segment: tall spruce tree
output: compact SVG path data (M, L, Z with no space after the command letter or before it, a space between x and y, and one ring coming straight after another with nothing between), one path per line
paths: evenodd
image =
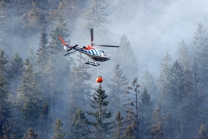
M35 60L37 60L37 56L35 54L33 46L31 45L29 48L27 55L27 58L32 65L35 65L37 61Z
M176 128L176 131L180 138L183 138L184 134L185 127L184 126L184 118L185 114L184 113L185 103L184 103L187 97L188 90L189 84L187 80L186 79L185 73L183 70L183 69L180 64L176 61L176 63L175 61L171 67L170 72L170 74L168 79L167 90L167 95L163 96L165 97L165 105L163 105L164 109L166 109L166 111L171 110L173 115L173 117L177 117L175 123L177 124L178 128Z
M25 64L24 62L25 67L23 69L23 73L21 83L18 87L18 102L19 108L21 112L22 116L22 123L20 124L24 124L26 129L30 128L28 127L32 127L35 129L37 128L38 124L37 120L39 120L41 111L42 101L41 97L41 93L39 89L39 85L35 78L35 76L32 65L29 62L27 58Z
M39 49L37 51L37 62L40 68L41 71L42 69L46 63L47 61L47 47L48 41L47 34L45 30L45 26L42 26L42 31L40 36Z
M63 125L62 121L58 118L55 124L54 131L55 131L55 135L54 135L53 139L64 139L65 135L65 131L63 129Z
M133 51L129 41L125 34L121 37L120 41L120 45L119 43L120 48L117 50L115 59L115 63L120 65L120 68L123 69L123 74L127 76L128 78L133 79L133 76L136 75L137 75L138 71L138 64L135 56L134 51ZM127 67L132 67L130 68L125 68Z
M205 31L204 26L200 23L199 23L195 33L194 40L194 44L196 48L195 50L194 60L198 65L200 75L199 76L201 77L201 81L206 82L208 79L208 50L207 40L208 38L205 37Z
M8 66L8 62L9 62L5 53L2 49L0 52L0 73L2 77L3 75L3 78L8 79L8 72L7 74Z
M38 139L38 134L31 128L29 128L27 132L27 135L23 135L25 136L21 139Z
M140 129L142 129L143 130L141 136L143 138L150 138L150 128L152 124L152 120L151 120L154 108L154 104L151 99L151 97L146 88L145 87L140 96L140 101L139 105L141 121L140 125Z
M58 19L58 22L54 29L52 30L50 35L52 39L51 40L49 43L49 47L48 52L49 50L49 55L57 57L53 59L59 62L60 62L59 59L59 57L61 57L63 53L63 47L60 41L59 36L60 36L65 39L65 38L69 36L69 34L67 34L68 30L67 27L66 29L67 23L65 21L65 20L61 15Z
M73 78L73 82L72 80L69 84L70 97L69 95L69 115L72 120L73 116L72 114L73 114L79 109L83 109L88 110L87 106L87 102L88 103L86 98L89 98L91 94L91 86L88 82L91 78L91 76L88 71L88 70L90 67L83 62L86 59L81 55L83 54L79 54L77 57L77 63L70 71L71 78ZM78 100L80 101L77 101Z
M208 131L206 127L202 124L201 125L198 131L198 135L197 139L207 139L208 137Z
M73 121L71 123L72 128L70 129L69 138L72 139L85 139L89 138L89 134L91 134L87 131L89 131L88 123L88 119L86 117L84 111L83 113L81 109L78 109L75 114L73 118Z
M114 130L112 134L112 135L111 139L124 139L124 135L125 125L124 117L121 116L121 112L119 111L118 111L115 118L116 118L113 124Z
M89 125L92 126L91 131L90 131L93 137L93 138L98 139L102 139L110 137L108 135L113 127L113 122L109 121L110 117L111 119L112 114L111 112L107 112L109 101L107 100L107 96L108 97L103 89L102 88L100 83L98 88L97 88L92 96L92 97L90 105L93 111L88 111L87 113L88 115L93 117L92 120L89 121Z
M4 124L8 122L9 120L10 117L11 119L11 103L8 98L9 92L9 87L8 89L9 85L8 82L7 82L1 72L0 74L0 136L4 135L3 134L3 128Z
M124 97L126 98L126 102L125 102L124 106L126 106L126 111L125 109L126 114L126 118L127 126L128 126L126 130L127 133L131 135L133 131L135 139L136 138L140 138L140 134L139 134L141 130L139 127L140 121L141 116L139 112L139 91L140 93L139 88L140 86L138 82L138 78L135 78L132 83L132 86L128 87L128 91L127 89L126 94L128 96Z
M82 37L84 37L84 41L88 41L90 39L89 36L89 30L90 28L94 28L94 36L96 36L96 42L103 43L105 43L106 42L102 39L104 38L109 41L109 33L107 26L109 24L108 15L109 15L106 10L107 10L108 5L106 4L106 0L90 0L86 9L85 10L83 18L84 18L85 23L82 27L83 33Z
M190 59L189 54L188 47L183 39L180 43L178 48L179 58L178 60L181 65L182 66L184 70L188 70L190 68L191 62L190 64Z
M158 94L159 92L157 85L153 76L148 70L145 70L141 77L140 76L140 80L141 90L144 90L145 87L150 95L151 94L152 101L157 102L159 98Z
M172 139L176 138L177 132L176 130L178 125L174 123L176 122L176 121L171 112L172 111L168 111L165 118L164 119L164 127L163 125L164 129L164 138L171 139Z
M50 111L49 108L48 104L47 103L43 103L45 104L43 105L40 117L39 132L40 130L39 135L39 137L42 138L46 139L50 139L50 135L52 131L51 132L52 128L52 119L51 119L49 111Z
M198 64L195 62L192 68L189 81L191 84L189 88L188 100L187 101L188 105L185 110L186 114L187 123L186 128L187 126L187 132L189 131L190 138L191 137L196 137L197 135L197 131L200 127L200 124L206 122L206 118L208 107L206 106L207 94L205 90L206 85L202 85L205 84L200 82L201 78L199 77L199 73Z
M158 85L160 92L159 91L160 95L160 98L159 99L161 100L161 104L162 106L164 102L165 104L165 99L167 98L165 98L167 94L168 82L170 73L171 63L171 59L172 59L170 55L168 53L164 56L163 61L161 65L160 74L160 76L158 80ZM164 111L162 108L162 112Z
M10 62L9 71L8 69L9 78L12 79L16 79L14 78L18 79L16 78L21 77L22 73L22 69L24 65L23 62L22 58L16 53L15 53L11 61Z
M123 95L125 95L125 92L127 87L128 81L125 75L123 75L122 69L121 69L119 64L118 64L114 67L113 72L114 74L112 78L111 77L111 82L112 83L108 84L109 90L110 88L109 94L110 92L109 96L110 100L111 104L110 102L110 108L113 110L111 111L115 111L119 110L122 114L124 110L123 109L122 103L123 99Z
M151 131L151 139L163 139L164 135L163 126L163 119L161 115L161 105L157 105L159 106L154 110L152 117L152 125L150 129Z

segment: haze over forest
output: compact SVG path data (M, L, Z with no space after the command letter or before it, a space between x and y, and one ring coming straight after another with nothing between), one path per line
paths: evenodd
M207 28L208 2L203 0L117 0L18 0L0 0L0 138L5 139L119 139L208 139L208 133L208 85L208 40ZM94 28L94 44L102 44L119 45L119 48L107 48L96 46L97 48L106 50L111 56L111 60L104 62L100 62L100 66L96 67L84 64L88 60L93 61L85 55L78 52L65 56L66 52L57 36L62 36L66 42L73 45L77 44L81 47L90 44L90 28ZM102 76L104 80L100 85L94 81L98 75Z

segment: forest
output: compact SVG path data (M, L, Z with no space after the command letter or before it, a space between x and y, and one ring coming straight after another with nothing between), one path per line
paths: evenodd
M167 0L48 0L0 0L0 139L208 139L208 85L208 35L206 31L207 24L207 1ZM120 45L120 48L103 48L111 54L111 61L100 62L100 66L95 67L84 63L88 60L87 56L78 52L65 56L66 52L59 39L61 35L67 43L74 44L81 46L88 45L90 41L90 28L94 29L95 43ZM94 81L98 75L102 75L104 82L99 84Z

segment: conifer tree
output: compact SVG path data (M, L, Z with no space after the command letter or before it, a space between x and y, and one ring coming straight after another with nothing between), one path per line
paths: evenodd
M190 63L191 65L190 60L188 48L184 40L183 39L180 43L178 48L179 58L178 60L182 67L183 67L184 71L190 68Z
M55 124L54 131L55 131L55 135L54 135L53 139L64 139L65 135L65 131L63 129L63 125L62 121L58 118Z
M189 81L191 84L189 87L189 92L187 98L188 105L185 110L187 119L187 123L186 128L187 126L187 131L191 131L190 132L191 137L196 137L197 135L197 131L200 127L200 124L205 122L206 121L207 109L208 109L206 105L207 95L206 91L205 90L206 84L205 86L203 82L200 82L201 78L199 76L199 71L198 64L195 62L192 68L190 75Z
M8 120L10 121L4 122L2 129L3 135L0 137L3 139L21 139L22 135L20 130L19 127L18 127L15 125L13 120Z
M56 59L53 60L59 59L58 56L61 57L61 54L63 54L63 47L60 41L59 36L60 36L64 39L70 35L68 33L67 35L68 29L66 28L67 24L65 21L65 20L61 15L58 19L58 22L54 29L52 30L50 35L52 39L49 43L49 47L48 52L49 50L49 55L53 56L57 56Z
M92 126L92 130L90 131L93 136L93 138L98 139L103 139L108 137L107 134L110 134L110 131L113 127L113 122L110 122L109 119L111 118L112 114L111 112L107 112L107 110L109 102L107 99L107 97L108 97L103 89L102 88L100 83L98 88L97 88L92 96L91 102L90 105L94 111L88 111L87 113L88 115L93 117L93 121L89 121L89 125Z
M39 139L38 136L38 134L31 128L29 128L27 132L27 135L23 135L25 136L21 139Z
M34 52L34 51L32 44L29 48L27 56L27 58L31 64L31 65L35 65L36 63L36 56Z
M88 138L89 134L89 132L87 131L89 131L88 127L87 123L88 125L88 121L86 117L84 111L83 113L81 109L78 109L75 114L73 118L73 121L71 123L72 128L70 129L69 138L72 139L84 139Z
M136 139L135 136L135 126L133 125L129 125L126 129L125 133L124 134L124 138L127 139Z
M172 111L168 111L165 118L164 119L164 127L163 125L164 129L164 138L171 139L176 138L177 134L176 132L178 131L176 131L178 124L177 126L176 121L171 112Z
M77 64L71 68L70 73L71 78L73 78L73 82L72 80L69 84L70 95L69 102L69 113L72 120L72 118L74 113L79 109L83 109L87 110L87 103L88 103L86 98L89 98L91 94L91 87L89 83L88 82L91 78L91 76L88 71L88 70L90 67L83 62L85 60L81 53L77 57L76 61ZM78 100L80 101L77 101Z
M96 36L96 42L102 43L106 43L101 39L105 38L105 40L109 40L109 36L108 38L110 32L108 30L107 25L109 24L108 15L110 15L106 12L108 5L106 4L106 0L90 0L86 9L84 13L84 14L83 18L85 19L85 23L87 23L82 26L83 32L84 41L89 40L89 30L90 28L94 28L94 36Z
M119 64L121 69L123 69L123 74L127 76L127 77L131 79L135 75L138 73L138 64L135 56L134 51L133 51L129 41L125 34L124 33L120 40L120 45L119 43L120 48L118 49L116 53L115 61L116 65L117 63ZM130 68L125 68L127 67L132 67Z
M159 104L158 108L155 109L152 116L152 123L153 123L150 129L151 129L151 139L163 139L164 134L163 127L163 120L161 114L161 107Z
M8 69L8 64L7 66L8 62L7 56L6 56L4 51L2 49L0 52L0 73L2 77L3 75L3 78L7 79L8 77L7 71Z
M138 78L135 78L132 83L132 86L128 87L128 90L126 92L127 96L124 98L126 98L126 102L125 102L124 106L126 106L126 111L125 109L126 114L126 118L127 126L128 126L126 130L127 133L130 134L134 133L134 137L136 138L140 138L140 134L139 134L141 130L139 127L141 115L139 113L139 89L140 85L138 83Z
M194 40L194 44L196 48L196 49L194 57L195 60L194 60L198 65L199 70L200 74L199 76L200 76L202 81L205 82L208 80L208 63L207 65L208 57L208 49L207 40L208 38L205 38L205 31L204 26L200 23L199 23L195 33Z
M160 98L162 102L161 104L163 105L163 101L165 100L166 92L167 94L168 83L170 71L171 65L171 57L168 53L164 56L163 61L161 65L160 74L160 76L158 82L159 82Z
M145 87L140 96L139 110L140 108L140 118L141 120L140 124L140 128L143 130L141 135L143 139L144 138L150 138L150 127L152 122L151 121L152 115L154 108L154 104L151 100L151 98L146 88Z
M165 95L165 105L163 105L164 109L167 111L171 109L172 111L173 117L177 117L177 119L175 119L178 126L177 131L180 137L183 138L184 134L184 112L183 110L185 106L185 98L187 97L188 89L189 85L186 79L185 73L183 70L183 69L180 64L176 61L176 63L175 61L171 67L170 72L170 73L167 86L169 88L165 88L167 89L167 95Z
M112 139L124 139L125 122L123 116L122 118L121 114L119 110L116 115L116 118L113 124L114 130L112 134Z
M208 137L208 131L206 127L202 124L201 125L201 126L198 131L198 135L197 139L207 139Z
M48 139L50 138L50 135L52 127L52 120L49 114L49 107L47 103L43 103L45 104L43 105L40 117L40 123L39 128L40 132L39 135L41 138Z
M37 62L42 70L43 66L46 64L47 58L46 60L47 56L47 46L48 42L47 33L45 31L45 25L44 27L43 25L42 30L40 37L39 48L37 51Z
M11 118L11 103L8 99L8 95L9 91L8 90L8 85L9 87L8 83L2 75L2 71L0 74L0 136L1 136L4 134L2 133L3 131L2 127L3 129L4 124L8 122L9 118Z
M153 102L157 102L159 98L158 94L159 92L157 85L153 76L148 70L145 70L141 77L140 78L140 82L141 90L144 90L146 87L147 92L152 95L151 96Z
M34 74L32 65L29 62L27 58L26 61L24 64L25 66L23 70L22 80L21 83L18 88L18 101L19 107L21 111L23 123L21 123L25 125L25 128L34 127L32 128L37 128L38 124L39 123L34 121L40 120L39 119L41 111L42 100L41 99L41 93L39 89L39 85L36 80L35 78L35 74Z
M14 79L20 77L21 77L22 73L22 69L24 65L23 62L22 58L16 53L15 53L11 61L9 62L11 63L8 71L9 77L10 79Z
M128 81L125 75L123 75L122 69L121 69L119 64L117 64L113 70L114 74L112 78L111 79L112 82L109 85L108 83L109 90L110 88L109 94L110 92L109 96L111 104L110 102L110 108L114 111L118 110L122 113L123 113L123 109L122 104L123 98L122 100L124 93L125 95L126 86L127 88Z

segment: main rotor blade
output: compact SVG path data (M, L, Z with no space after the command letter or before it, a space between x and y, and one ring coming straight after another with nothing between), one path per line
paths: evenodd
M93 28L90 29L91 37L91 45L93 41Z
M71 52L70 52L64 55L65 56L72 53L77 52L75 51Z
M120 46L108 45L104 45L94 44L94 45L106 47L118 47Z

